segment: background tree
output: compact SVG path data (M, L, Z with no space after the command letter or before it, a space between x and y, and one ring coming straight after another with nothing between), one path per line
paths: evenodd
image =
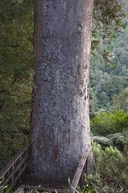
M95 34L95 36L93 36L92 51L93 54L91 58L90 73L90 84L91 92L95 99L95 101L97 101L95 105L95 110L93 107L93 110L94 114L92 114L92 110L90 108L91 112L91 116L93 116L97 111L101 109L108 111L112 104L112 98L117 95L120 95L127 86L128 88L127 77L127 72L128 74L127 65L127 19L128 21L127 14L128 14L127 9L128 3L124 0L122 1L118 1L123 4L121 4L124 11L125 11L126 16L125 20L123 14L121 14L121 8L120 6L116 8L115 5L116 5L116 1L111 2L107 2L107 5L113 3L110 10L108 10L108 7L105 7L105 4L100 4L99 7L103 8L101 12L103 12L103 18L105 17L107 21L107 24L103 25L103 22L102 24L105 28L108 24L108 27L104 30L106 30L107 36L102 37L102 31L104 27L96 31L96 33L94 29ZM105 14L111 10L112 8L113 10L112 14L109 14L110 23L107 19L107 14ZM112 18L113 13L118 16L119 13L119 16L115 21ZM116 27L115 22L120 23L121 24ZM99 6L97 1L95 1L95 5ZM122 24L123 24L125 28L123 31ZM95 39L98 44L95 45ZM112 27L112 32L111 29L107 30L107 29ZM113 25L109 25L112 21ZM94 27L95 29L95 23L97 22L94 22ZM98 9L95 8L97 13ZM120 22L122 18L122 23L121 23ZM101 24L100 19L99 22ZM109 34L108 32L110 32L110 36ZM98 23L97 26L99 26ZM121 31L121 33L118 32ZM115 12L114 10L115 7ZM100 10L99 13L100 15Z
M0 168L11 158L26 141L26 133L27 135L29 130L30 102L31 96L32 74L33 52L33 12L32 5L26 3L24 4L20 1L0 1L0 27L1 31L0 36L1 41L0 42L0 161Z
M128 113L128 88L124 89L119 95L113 97L112 101L112 105L109 110L111 112L117 112L121 110L122 110L127 113Z

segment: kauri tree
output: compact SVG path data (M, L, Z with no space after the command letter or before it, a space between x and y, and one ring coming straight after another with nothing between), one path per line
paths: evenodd
M92 20L93 12L93 0L66 0L62 1L58 0L43 0L35 5L35 43L34 76L34 82L32 100L31 130L30 141L30 157L29 168L32 174L40 178L49 179L63 179L67 177L72 178L80 160L83 154L91 149L90 131L89 122L89 99L88 95L89 79L89 65L91 41Z

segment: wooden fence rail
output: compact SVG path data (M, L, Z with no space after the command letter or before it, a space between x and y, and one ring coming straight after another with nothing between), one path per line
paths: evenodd
M86 151L82 157L77 168L71 184L71 191L72 193L76 193L76 192L78 193L78 191L76 190L78 186L82 187L84 180L84 174L86 173L87 169L87 161L89 153L89 151ZM70 193L68 189L68 188L65 187L65 189L52 188L51 190L51 188L37 187L36 188L33 186L26 185L22 185L14 192L17 193L24 193L26 189L27 190L31 190L35 189L42 192L46 192L57 193L55 192L62 193Z
M18 181L25 170L27 166L28 150L29 145L25 145L9 162L0 172L0 181L2 181L2 184L6 184L10 187L8 188L13 188L17 181L17 179Z
M8 188L13 188L17 181L18 181L25 170L27 166L27 162L29 145L25 145L10 161L0 172L0 181L2 181L2 184L6 184L10 187ZM71 189L72 193L76 193L77 191L76 189L78 185L79 186L81 187L83 183L84 179L84 173L86 172L87 166L87 161L89 153L89 150L85 152L81 159L77 168L71 184ZM25 189L32 189L35 187L33 186L22 185L14 192L17 193L24 193ZM67 191L69 190L60 189L59 188L58 192L63 193L69 192ZM47 189L51 191L48 192L54 192L53 189ZM42 187L40 187L41 189L39 190L43 190Z
M77 168L71 184L71 187L72 193L78 192L76 190L77 186L78 186L82 187L84 180L84 174L86 173L87 169L87 161L89 153L89 151L86 151L82 157Z

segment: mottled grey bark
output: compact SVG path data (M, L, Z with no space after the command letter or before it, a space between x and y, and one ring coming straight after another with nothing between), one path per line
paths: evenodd
M32 101L31 131L30 144L31 149L30 154L29 170L38 177L46 179L62 179L66 177L72 178L84 151L89 149L91 145L90 139L89 116L89 100L88 95L89 73L90 46L91 42L92 13L93 4L93 0L43 0L35 6L35 51L34 74L34 81Z

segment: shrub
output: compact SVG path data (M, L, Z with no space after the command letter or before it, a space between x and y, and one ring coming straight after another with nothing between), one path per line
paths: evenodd
M99 143L102 147L103 148L107 147L108 146L112 146L113 148L115 147L121 151L123 151L124 147L127 146L128 146L128 132L122 132L124 133L120 133L110 134L105 137L101 136L92 136L92 140L95 142Z
M120 132L128 131L128 114L121 110L122 111L117 112L113 114L111 113L101 112L94 117L90 122L91 130L94 135L98 135L105 136L109 134L112 134Z
M128 158L127 145L124 149L124 152L122 153L116 148L111 147L113 146L107 147L103 150L99 144L97 143L92 143L94 156L95 162L95 166L96 170L94 175L92 176L86 176L86 178L84 186L88 185L94 188L100 193L100 192L104 193L123 192L123 193L127 192L128 188L128 180L127 176L128 172ZM93 185L94 183L95 187Z

